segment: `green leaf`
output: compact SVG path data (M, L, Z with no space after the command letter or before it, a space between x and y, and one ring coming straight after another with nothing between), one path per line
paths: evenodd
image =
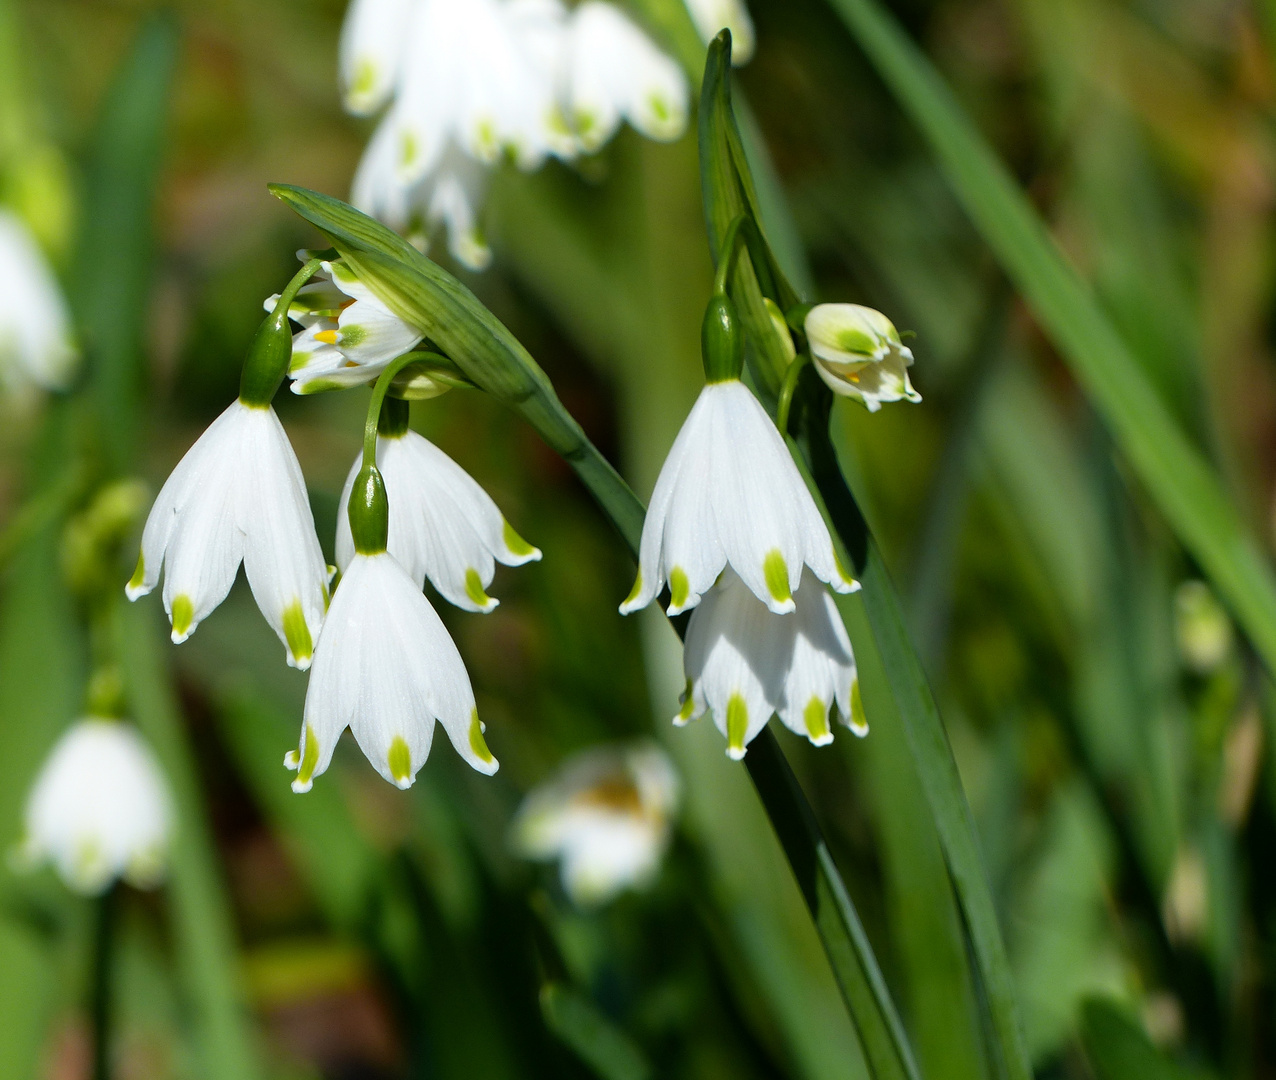
M121 473L130 467L137 444L146 370L144 349L154 251L154 207L177 53L177 27L170 13L159 13L147 19L106 96L92 142L85 178L86 200L72 291L82 343L89 357L91 390L100 418L100 428L110 469Z
M968 213L1107 422L1115 438L1181 540L1216 584L1271 673L1276 670L1276 577L1256 541L1245 528L1213 470L1184 435L1078 273L1064 258L1031 204L955 100L952 93L922 53L875 0L830 0L902 105L926 136Z
M540 1006L546 1025L603 1080L649 1080L654 1071L640 1049L626 1033L618 1027L587 998L562 983L548 982L540 990Z
M1096 997L1087 1000L1082 1006L1080 1032L1086 1054L1098 1080L1182 1080L1186 1073L1162 1057L1139 1027L1113 1001Z

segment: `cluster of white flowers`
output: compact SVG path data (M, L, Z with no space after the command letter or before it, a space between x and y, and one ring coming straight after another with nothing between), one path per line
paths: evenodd
M626 888L641 888L652 880L668 845L679 798L679 780L668 757L654 745L623 748L600 747L586 751L568 761L556 775L531 793L520 808L514 827L515 846L526 858L559 861L564 892L578 905L591 906L607 901Z
M444 227L452 255L469 269L484 269L491 257L478 217L488 168L506 156L526 171L540 167L550 156L564 161L599 151L625 120L645 136L665 142L680 137L687 124L689 87L685 74L620 8L604 0L586 0L570 10L559 0L352 0L341 37L340 65L346 108L358 116L385 110L355 176L352 198L355 205L425 245L433 228ZM688 0L689 9L706 40L726 25L737 35L736 60L746 60L753 48L753 28L741 0Z

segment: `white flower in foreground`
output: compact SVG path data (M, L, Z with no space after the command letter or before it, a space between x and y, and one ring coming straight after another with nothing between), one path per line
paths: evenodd
M301 289L288 314L304 328L293 337L292 358L288 372L294 394L308 394L373 382L391 361L411 349L422 340L422 333L394 314L373 292L360 282L350 267L339 260L323 263L323 275ZM276 294L265 300L264 309L272 312L280 296Z
M420 590L427 577L442 596L457 607L476 612L491 612L500 602L487 594L498 561L510 567L541 559L541 552L520 537L480 485L447 454L416 432L406 428L398 435L378 437L377 460L390 503L388 548ZM356 554L347 512L350 495L363 462L360 456L352 467L341 496L336 541L336 557L343 574Z
M672 819L679 799L679 781L667 756L654 746L621 749L601 748L577 755L550 780L529 794L519 811L514 828L514 844L525 857L541 860L559 859L563 888L575 903L584 906L602 903L628 887L643 887L653 879L669 843Z
M792 612L804 564L818 577L842 593L854 590L855 582L838 564L828 530L777 428L747 387L735 378L707 383L689 414L659 474L643 529L638 572L632 592L619 609L626 614L650 604L667 580L672 596L668 611L672 616L695 606L728 565L774 613Z
M727 754L738 761L774 712L789 729L820 746L833 741L829 710L836 705L843 722L859 737L868 734L858 689L857 671L851 644L833 600L808 571L795 595L796 610L779 616L768 610L730 569L719 584L709 591L691 616L685 641L684 664L688 689L675 723L680 726L708 711L728 742Z
M374 554L354 554L338 585L318 644L307 693L299 749L286 756L285 765L299 773L292 783L294 792L309 791L314 778L326 771L341 733L348 726L366 757L384 778L402 789L410 786L429 753L436 721L441 722L458 753L476 770L491 776L499 765L486 746L468 674L457 648L428 600L394 557L383 550Z
M46 389L62 389L68 385L77 367L79 355L72 337L66 304L52 271L26 226L13 214L0 209L0 383L11 389L20 389L33 384Z
M152 888L162 880L173 824L173 806L167 783L151 751L134 728L116 720L89 718L76 722L58 741L38 776L25 806L25 837L17 853L20 862L32 865L49 860L69 887L85 894L100 894L120 877L137 887Z
M595 152L614 135L623 118L648 137L666 142L680 137L687 126L689 87L682 69L655 46L620 9L601 0L586 0L571 16L568 77L568 114L581 146L587 152Z
M255 406L236 400L209 426L178 464L158 495L143 530L141 555L126 591L130 601L152 592L165 568L163 598L175 644L186 640L227 595L242 561L258 606L285 645L290 666L307 669L326 611L328 573L317 538L301 468L281 423L271 406Z
M882 314L874 309L852 304L822 304L812 308L805 318L805 329L817 373L835 393L860 400L870 412L879 411L881 404L903 400L921 402L921 395L911 386L906 369L914 363L911 350L904 346L894 325Z
M685 0L686 6L703 40L708 45L724 27L732 33L732 65L744 65L752 56L755 49L755 33L753 23L744 0Z

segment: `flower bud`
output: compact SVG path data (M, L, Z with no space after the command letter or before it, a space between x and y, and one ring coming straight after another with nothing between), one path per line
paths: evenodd
M852 304L823 304L812 308L806 317L804 326L817 372L834 393L860 400L870 412L876 412L882 404L902 400L921 402L921 396L910 384L906 369L914 363L911 350L904 346L894 325L883 315L874 309Z
M366 555L378 554L386 551L388 538L388 500L383 479L375 465L365 464L358 475L352 490L348 508L348 517L356 553Z
M739 379L743 370L744 352L743 338L733 303L724 293L711 297L702 324L702 359L707 383L715 383Z

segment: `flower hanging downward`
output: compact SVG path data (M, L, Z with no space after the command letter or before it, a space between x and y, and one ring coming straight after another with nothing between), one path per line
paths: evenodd
M812 308L805 318L805 329L816 370L822 380L837 394L857 399L871 412L877 412L882 404L899 401L920 402L922 397L910 384L907 369L914 362L911 350L903 345L895 326L882 314L874 309L852 304L822 304Z
M795 592L796 610L779 616L766 609L733 571L727 569L720 583L710 590L690 617L683 656L688 690L675 722L680 726L708 711L728 742L727 754L738 761L774 712L786 726L819 747L833 741L829 714L835 703L843 721L857 736L868 734L860 700L856 666L850 641L833 600L807 570L801 588Z
M256 603L286 647L288 664L306 669L325 614L329 575L317 538L302 471L283 428L270 403L286 371L291 344L285 302L261 325L241 374L241 395L209 426L174 469L152 507L143 532L141 556L125 591L131 601L152 591L165 571L163 597L175 644L186 640L228 594L242 560ZM298 275L288 292L289 301L314 264Z
M66 304L52 271L25 225L13 214L0 209L0 384L9 389L19 389L33 385L46 389L63 389L69 384L78 362L78 351L73 342Z
M679 795L679 781L666 754L654 746L623 748L603 748L587 751L572 759L555 777L530 793L520 809L514 827L515 844L525 857L541 860L559 859L563 888L575 904L586 906L602 903L626 888L645 886L654 877L668 844Z
M710 44L722 29L730 29L732 36L732 62L736 67L747 63L755 51L755 32L752 20L744 0L685 0L686 6L704 42Z
M707 383L677 437L655 485L641 539L638 577L620 612L628 613L650 604L667 581L671 592L670 616L694 607L727 565L734 570L753 593L775 613L792 612L804 565L839 592L851 592L856 583L838 564L829 532L780 434L755 397L739 378L743 350L728 301L723 297L711 303L705 322Z
M119 721L92 717L78 721L61 737L40 772L26 803L25 836L17 854L22 863L52 862L67 886L88 895L101 894L120 877L139 888L155 887L163 877L173 821L172 799L156 758L134 728Z
M512 567L541 559L541 552L520 537L480 485L443 451L407 426L407 403L388 399L383 406L381 431L377 448L377 461L393 511L389 520L388 549L420 590L427 578L449 602L468 611L491 612L499 602L487 594L497 561ZM336 542L337 562L344 573L356 553L346 509L363 460L359 457L353 465L341 497ZM392 427L384 421L391 412L399 413Z
M291 786L296 793L310 790L314 777L326 771L341 733L348 726L364 754L385 779L401 788L410 787L429 753L436 721L441 722L458 753L475 769L490 776L499 765L486 746L469 678L456 646L419 586L386 549L388 507L384 485L375 467L364 468L358 476L349 510L354 552L337 588L317 648L306 699L299 749L286 756L285 765L298 773Z

